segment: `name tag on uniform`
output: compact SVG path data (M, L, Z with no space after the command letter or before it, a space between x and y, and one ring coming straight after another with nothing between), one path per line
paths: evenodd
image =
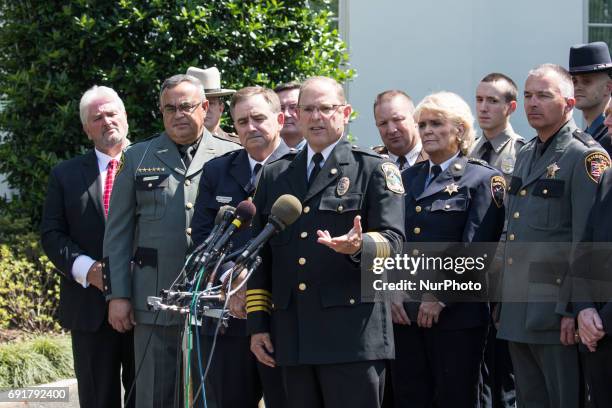
M216 196L216 201L223 204L226 204L232 201L232 197L222 196Z
M148 181L155 180L159 179L159 176L149 176L147 177L143 177L142 181Z

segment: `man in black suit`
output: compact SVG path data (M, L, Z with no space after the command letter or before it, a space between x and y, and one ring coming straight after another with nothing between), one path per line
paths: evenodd
M81 408L97 407L105 408L122 406L120 379L128 395L134 376L133 338L132 332L118 333L107 323L106 302L102 292L103 285L101 264L104 232L114 177L119 167L119 161L123 149L127 144L128 123L123 102L112 88L94 86L83 95L80 102L80 116L84 131L95 147L92 151L59 164L51 170L41 225L42 245L47 255L61 274L61 284L59 318L61 326L71 331L75 373L78 382L79 400ZM125 404L129 407L134 407L134 392Z
M260 170L262 166L296 150L288 147L281 139L280 134L284 119L278 96L270 89L259 87L246 87L234 94L230 107L234 125L244 149L236 150L214 159L204 165L191 226L193 239L196 246L203 242L214 227L214 220L221 206L226 205L236 206L253 195ZM218 335L208 377L207 401L214 400L219 408L256 408L263 394L267 408L283 408L287 406L280 369L268 367L258 362L249 349L250 339L246 330L246 316L245 289L230 298L229 305L232 316L226 331ZM213 342L217 320L204 319L202 331L205 335L201 337L205 348L204 356L208 358ZM232 238L233 251L243 247L252 236L251 228L235 233ZM195 404L200 404L202 399L198 398ZM197 360L192 366L198 367ZM201 365L207 365L205 359Z
M612 236L609 213L612 202L612 170L606 170L601 178L594 204L591 210L582 240L581 250L591 249L589 262L582 263L583 258L579 258L574 264L574 309L576 313L580 339L584 346L579 347L586 387L588 407L612 407L612 391L609 384L612 373L612 303L610 299L610 279L609 274L612 258L610 247Z

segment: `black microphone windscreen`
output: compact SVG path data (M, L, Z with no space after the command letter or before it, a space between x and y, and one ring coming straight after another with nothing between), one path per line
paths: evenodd
M236 213L235 211L236 218L240 219L242 223L241 224L241 228L248 227L250 224L256 212L256 208L252 201L248 200L243 200L245 201L240 202L236 208Z
M215 218L214 225L218 225L222 223L224 217L226 212L230 211L233 215L236 209L232 206L228 205L223 205L225 206L220 207Z
M301 214L302 210L302 205L298 198L292 195L288 194L284 194L277 199L274 203L271 209L271 215L281 222L286 226L293 224L297 220Z

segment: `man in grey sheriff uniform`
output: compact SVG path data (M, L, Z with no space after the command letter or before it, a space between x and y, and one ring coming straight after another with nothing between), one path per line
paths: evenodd
M478 85L476 92L476 103L478 122L483 134L470 150L469 156L483 160L492 166L500 169L509 183L518 152L525 143L524 139L519 135L515 133L510 123L510 116L516 110L517 102L517 87L512 79L501 73L492 73L485 76Z
M187 252L192 244L190 224L203 165L208 160L240 147L236 144L215 138L203 127L208 105L201 82L197 78L186 75L175 75L164 82L161 89L160 104L165 130L159 135L134 145L124 154L115 182L104 239L104 287L109 306L109 321L116 330L123 332L134 326L135 359L137 370L137 388L136 402L138 407L169 407L179 400L181 385L177 382L180 357L179 317L147 310L147 296L158 296L160 290L169 288L181 270Z
M373 106L375 120L383 145L373 147L374 151L382 155L387 155L391 161L395 162L401 171L413 166L414 164L428 159L428 155L423 149L417 126L413 118L415 107L413 101L405 92L398 90L387 90L377 95Z
M525 143L524 139L515 133L510 123L510 116L515 112L517 105L517 87L514 81L506 75L499 73L490 73L483 78L476 89L476 107L478 122L483 134L478 141L472 145L469 156L483 160L503 173L506 180L506 185L510 183L518 152ZM488 335L483 363L481 367L481 402L484 407L513 407L515 403L515 394L514 377L507 342L496 338L497 332L491 321ZM502 254L503 248L500 244L495 260L489 272L490 279L489 283L490 287L497 288L497 281L502 265ZM495 311L496 304L492 303L492 310ZM501 240L505 240L504 233Z
M612 90L612 61L607 43L601 42L592 42L594 43L575 45L570 48L569 63L569 71L572 76L575 90L576 108L582 112L584 121L586 125L585 132L590 134L608 153L612 154L612 142L607 128L604 124L604 111L610 99L610 94Z
M610 163L607 153L587 134L578 129L572 119L572 112L575 102L571 78L566 70L558 65L544 64L529 72L524 91L524 104L529 123L537 131L537 136L525 145L518 155L511 183L508 189L509 199L507 210L507 236L502 287L502 306L498 337L509 341L509 347L515 374L518 407L543 407L574 408L579 406L579 369L575 335L575 324L565 293L569 279L565 279L570 260L569 244L579 240L583 232L601 173Z

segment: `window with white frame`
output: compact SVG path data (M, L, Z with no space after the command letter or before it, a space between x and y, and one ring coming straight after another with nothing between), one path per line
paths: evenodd
M588 42L599 41L603 41L607 43L609 47L612 46L612 0L589 0L588 15Z

